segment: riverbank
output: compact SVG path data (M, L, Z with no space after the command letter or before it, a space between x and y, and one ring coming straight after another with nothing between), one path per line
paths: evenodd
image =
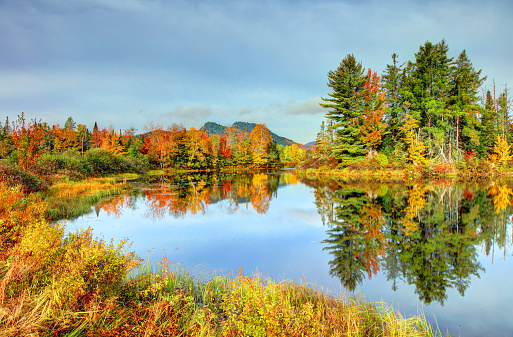
M58 183L51 186L46 190L39 193L41 198L47 203L46 216L53 221L65 218L68 219L77 217L90 212L92 206L96 204L102 199L118 195L131 188L126 182L126 178L120 181L114 177L109 177L105 178L90 178L75 182L71 181ZM132 174L127 177L131 178Z
M158 269L138 267L139 259L131 253L128 242L108 243L94 239L93 233L89 230L64 235L64 229L60 224L50 225L45 215L47 200L40 199L45 195L35 194L23 195L20 189L0 185L0 214L3 225L1 234L2 246L0 265L0 335L31 335L138 336L144 335L165 336L183 335L188 336L333 336L342 335L365 336L442 336L419 315L403 318L391 308L381 303L371 303L364 300L325 293L309 285L286 282L277 284L269 279L239 274L233 277L214 277L201 282L178 270L170 270L167 259L160 261ZM123 180L104 179L93 182L89 179L79 183L57 184L51 192L53 196L84 195L98 188L125 184ZM88 183L95 188L87 189Z
M490 162L484 161L480 161L457 163L452 165L448 164L435 164L424 166L408 164L391 164L381 165L376 161L363 160L345 165L334 163L332 165L324 164L315 160L299 163L296 167L296 173L309 179L324 178L348 182L357 180L364 181L399 181L423 179L455 179L463 181L480 180L487 180L502 177L511 177L513 173L511 169L499 167Z

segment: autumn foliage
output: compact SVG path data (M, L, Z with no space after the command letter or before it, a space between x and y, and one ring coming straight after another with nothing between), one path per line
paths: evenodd
M18 166L22 169L29 169L36 164L39 159L43 155L45 150L42 146L44 131L42 125L34 119L27 124L23 113L22 113L14 125L14 128L11 135L14 145L17 151L18 161Z

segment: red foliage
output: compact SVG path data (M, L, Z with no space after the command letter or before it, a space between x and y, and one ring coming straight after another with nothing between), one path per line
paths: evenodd
M469 151L466 155L465 153L464 159L463 161L468 164L470 160L471 161L475 159L475 156L472 151Z
M464 192L465 198L466 196L468 200L472 200L474 196L475 195L471 192L470 192L468 187L467 186Z
M33 119L27 126L23 111L20 117L18 115L18 121L14 124L14 128L11 137L18 154L18 165L22 170L29 169L38 162L39 158L44 154L45 148L41 145L44 139L44 130L42 124Z
M444 174L450 172L451 172L452 169L450 164L446 163L442 164L435 164L432 166L433 172L434 173L440 174Z

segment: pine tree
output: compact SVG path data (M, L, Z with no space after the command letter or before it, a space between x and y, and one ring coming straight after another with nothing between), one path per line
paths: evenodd
M473 66L468 57L464 49L459 55L456 64L453 75L452 87L450 91L450 95L449 104L454 116L456 117L456 148L463 148L464 152L477 152L480 144L480 130L481 126L477 116L480 109L477 104L479 99L478 94L479 88L486 79L486 77L481 77L481 70L476 71Z
M405 103L410 109L409 113L416 119L420 121L420 127L426 135L425 139L428 152L431 157L437 157L443 161L452 161L453 153L456 148L455 143L456 133L452 131L456 122L451 110L448 107L449 94L453 69L453 58L447 57L448 47L443 39L440 43L434 44L428 41L419 48L419 52L415 54L415 62L408 62L405 72L405 88L403 92Z
M333 151L337 158L344 162L349 162L364 156L367 152L361 141L360 119L363 114L361 100L357 95L363 88L366 78L362 64L350 53L342 61L337 69L328 73L328 86L334 91L328 94L331 98L322 98L326 103L319 104L325 108L330 109L326 114L327 118L333 121L333 126L335 130L335 145Z
M401 92L404 85L404 72L402 68L404 64L400 65L398 63L398 54L394 53L392 56L392 65L387 65L386 69L382 75L382 87L385 92L385 98L388 103L388 105L385 111L385 119L387 122L387 134L383 141L385 146L392 147L392 144L400 140L398 139L400 124L404 117L403 100Z
M480 144L479 151L481 155L484 155L492 150L495 142L496 136L500 134L498 124L499 117L496 109L494 100L490 91L491 90L487 90L485 96L483 100L481 111L481 125Z
M76 123L74 122L72 117L70 115L66 121L64 125L64 130L72 130L74 131L76 127Z
M511 142L511 122L509 113L511 105L511 101L509 97L508 98L509 91L506 85L504 91L500 94L496 104L499 120L500 129L503 138L507 139L508 142Z

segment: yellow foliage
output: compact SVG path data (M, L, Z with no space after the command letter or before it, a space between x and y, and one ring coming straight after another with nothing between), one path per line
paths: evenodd
M405 122L400 129L405 135L403 139L408 146L407 150L409 155L409 159L413 164L425 166L426 164L425 152L426 148L423 142L418 139L418 135L413 132L413 129L417 129L419 125L419 121L415 119L410 115L406 114L405 118Z
M426 205L425 194L428 189L428 186L423 186L421 187L414 188L409 191L408 205L403 211L405 215L401 222L404 227L404 232L406 236L410 235L414 232L418 230L418 222L413 220L418 216L420 210Z
M126 153L124 150L124 146L122 142L122 138L121 135L120 135L115 132L111 131L112 132L107 133L104 135L102 143L101 148L113 154L114 155L121 155Z
M489 189L488 195L493 196L493 201L496 214L499 214L505 211L509 204L513 195L513 190L507 187L507 185L495 184Z
M493 150L494 154L489 155L490 160L496 165L500 168L506 168L513 157L510 153L511 149L506 140L497 135L497 138L495 142Z

